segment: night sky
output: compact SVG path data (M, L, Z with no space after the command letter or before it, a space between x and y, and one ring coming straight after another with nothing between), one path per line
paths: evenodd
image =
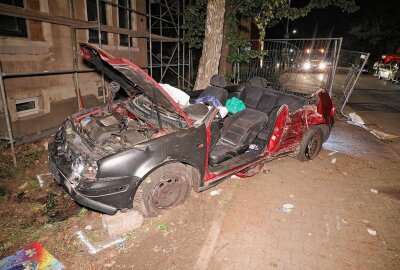
M400 52L400 0L355 0L360 8L356 13L344 13L337 7L331 6L324 9L314 10L305 17L289 22L289 33L294 29L298 30L296 34L290 34L290 38L306 38L317 37L321 38L330 37L343 37L343 48L349 50L355 50L364 51L372 53L372 57L380 57L381 54ZM267 31L267 38L283 38L286 30L286 19ZM292 5L299 5L304 4L307 0L292 0ZM359 36L351 33L353 29L359 29Z

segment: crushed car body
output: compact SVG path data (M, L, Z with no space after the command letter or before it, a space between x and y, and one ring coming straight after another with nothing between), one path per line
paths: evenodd
M190 102L184 105L177 103L165 89L141 69L126 59L116 59L104 51L84 42L80 46L81 56L102 72L112 81L109 88L112 96L120 88L126 92L127 98L113 101L109 104L81 111L67 118L49 144L49 167L55 179L71 196L79 204L106 214L114 214L118 210L134 208L147 217L155 216L165 210L183 203L192 191L200 192L217 184L227 177L234 174L244 177L258 173L266 162L282 156L293 156L302 161L313 159L319 153L323 142L327 140L334 122L334 106L328 93L323 89L309 96L300 96L271 89L262 78L253 78L248 84L226 86L223 76L213 75L211 85L202 91L192 91ZM234 114L222 114L222 107L214 106L211 102L195 103L194 98L211 97L223 105L232 97L242 99L247 108Z

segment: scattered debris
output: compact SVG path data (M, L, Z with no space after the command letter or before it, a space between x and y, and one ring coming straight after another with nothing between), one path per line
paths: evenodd
M338 215L336 215L336 226L335 227L337 231L340 231L341 227L340 219Z
M24 189L28 186L28 182L26 182L20 186L19 185L19 189Z
M265 167L264 167L262 171L264 174L270 173L271 172L270 169L269 169Z
M44 178L42 177L47 176L52 174L50 173L46 173L44 174L40 174L36 175L36 178L39 184L40 188L43 188L44 184Z
M400 137L396 135L394 135L389 134L376 130L370 129L369 131L376 137L379 139L395 139Z
M78 237L81 241L87 248L89 253L93 255L103 250L113 246L119 245L123 245L125 239L121 238L119 238L108 243L100 245L101 246L96 247L89 241L83 233L83 232L79 230L76 233Z
M363 221L363 223L368 224L370 223L370 221L365 219L361 221Z
M219 190L214 190L210 192L211 197L212 196L215 196L220 195L220 194L222 190L223 189L217 189Z
M290 203L287 203L282 206L283 207L278 208L281 212L290 213L294 207L295 206Z
M24 192L20 192L17 196L18 201L21 202L25 196L27 194Z
M91 231L90 230L92 229L92 225L87 225L86 227L85 225L85 230Z
M291 194L288 196L293 199L295 198L295 195Z
M350 124L355 125L360 127L365 128L365 123L361 117L355 113L354 112L349 114L349 118L347 122Z
M373 193L378 193L378 190L373 188L372 188L369 190Z
M48 150L48 148L49 142L47 141L43 143L44 150Z
M332 164L335 164L336 162L336 158L332 158L331 161Z
M229 178L235 179L239 179L241 178L236 175L233 175Z
M376 236L377 234L376 230L370 229L372 228L367 228L368 233L371 235Z
M111 261L111 262L104 265L104 267L108 268L112 268L116 262L117 261Z
M335 154L339 151L334 151L328 154L330 156Z
M326 236L329 237L330 233L329 225L327 221L326 222Z
M2 270L21 269L47 269L60 270L65 267L44 248L39 244L40 243L35 242L31 244L26 246L22 250L18 251L15 255L9 256L1 260L0 261L0 267Z
M400 136L388 134L383 132L372 129L366 126L365 123L361 117L355 113L350 113L349 116L349 118L347 122L350 124L358 126L367 130L372 134L379 139L394 139L399 137Z

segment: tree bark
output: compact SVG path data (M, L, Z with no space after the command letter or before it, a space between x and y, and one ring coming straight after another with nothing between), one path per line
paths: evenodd
M203 44L202 54L199 65L195 84L194 89L203 89L207 87L210 83L210 79L213 75L218 73L218 68L221 55L221 51L223 36L223 30L225 10L225 0L209 0L207 6L207 11L205 29L205 36Z
M223 29L223 38L221 51L221 55L219 65L219 74L224 75L225 75L232 72L232 64L227 62L227 58L229 54L229 44L227 39L227 35L229 30L230 25L229 22L229 17L232 12L232 7L228 6L226 8Z

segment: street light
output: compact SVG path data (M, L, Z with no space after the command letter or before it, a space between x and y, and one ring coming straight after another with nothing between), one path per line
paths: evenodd
M297 32L296 28L295 30L294 28L292 31L292 34L296 34Z

